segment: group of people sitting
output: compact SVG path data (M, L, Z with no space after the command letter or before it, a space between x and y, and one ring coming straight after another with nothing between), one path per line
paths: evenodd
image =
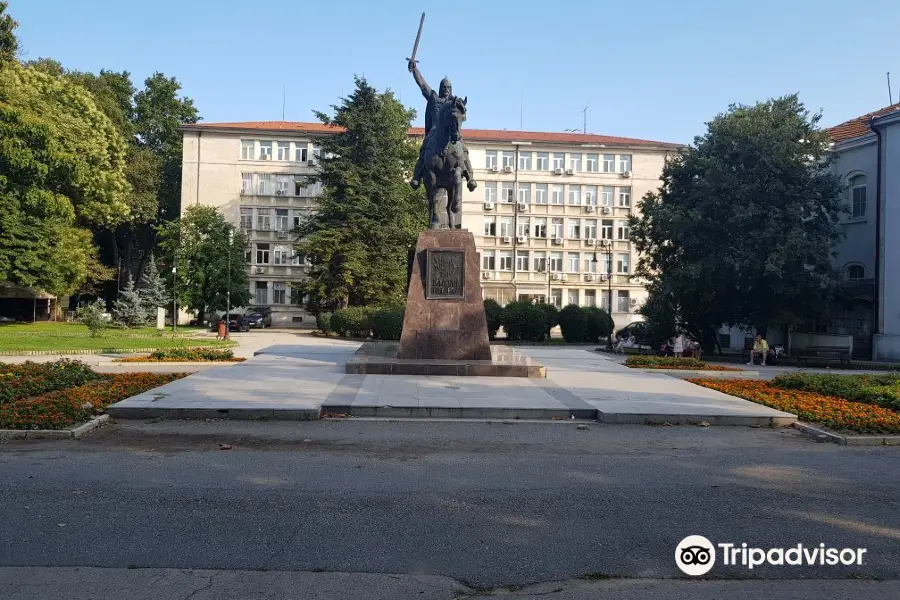
M659 356L675 357L694 357L699 358L700 344L692 339L682 332L678 332L676 336L664 341L661 345L658 351ZM631 335L626 338L623 336L617 336L614 348L615 353L619 354L623 354L627 348L632 348L638 345L634 335Z

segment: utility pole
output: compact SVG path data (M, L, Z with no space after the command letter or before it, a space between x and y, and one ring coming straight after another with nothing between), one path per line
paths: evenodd
M228 239L227 262L227 277L226 300L226 318L225 339L230 339L230 322L231 318L230 313L230 292L231 270L231 259L233 240L233 229L229 227Z
M172 328L173 334L177 329L177 292L176 288L177 284L177 276L176 278L177 270L177 255L176 253L172 269L173 293L173 319Z

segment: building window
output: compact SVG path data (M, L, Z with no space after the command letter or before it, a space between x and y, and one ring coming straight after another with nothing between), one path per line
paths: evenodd
M632 170L632 155L619 155L619 172L624 172Z
M516 256L516 271L529 271L529 251L517 251Z
M865 279L865 270L864 266L860 265L851 265L846 269L847 277L848 281L857 282Z
M528 217L519 217L516 224L517 230L517 236L521 236L528 237L530 232L530 223Z
M539 272L546 272L547 265L546 264L546 253L542 251L537 251L533 253L533 259L534 271Z
M613 220L602 220L600 232L601 232L601 239L609 240L613 239Z
M567 295L567 305L578 305L579 301L579 290L575 289L569 289Z
M494 168L498 166L497 159L497 154L498 154L496 150L487 150L485 156L485 168L489 170Z
M600 273L606 274L611 276L613 272L612 267L612 256L608 254L604 253L599 263Z
M601 198L600 204L603 206L613 207L613 203L614 187L604 186L601 190Z
M500 236L513 236L513 217L504 216L500 218Z
M618 187L619 203L619 207L631 207L631 187Z
M549 153L545 152L538 152L536 160L536 170L543 171L547 171L549 167Z
M553 185L551 191L551 204L556 205L564 205L564 185Z
M510 203L514 201L513 182L505 182L501 184L501 201L504 202Z
M570 154L569 168L575 172L580 172L582 169L582 156L579 152L578 154Z
M510 151L502 151L502 164L504 168L508 167L513 168L514 166L514 152Z
M567 254L568 264L568 272L573 273L579 273L579 268L580 254L571 252Z
M268 304L268 282L262 281L257 281L255 284L255 291L254 298L255 304L264 305Z
M561 218L553 218L551 222L551 238L557 238L562 239L564 236L564 220Z
M592 253L588 254L585 254L583 264L583 271L586 273L597 273L598 271L597 265L600 263L594 262L594 255L597 253Z
M548 184L535 184L535 204L541 204L545 205L548 201Z
M495 252L492 250L484 250L482 253L482 269L486 271L491 271L495 270Z
M285 246L281 245L275 245L273 252L273 264L278 265L285 265L289 264L290 260L291 251L290 247Z
M584 293L585 297L584 306L589 307L596 307L596 290L591 289L587 289Z
M601 308L609 312L611 312L610 308L612 303L611 301L612 297L612 290L602 290L601 293Z
M553 153L553 170L560 169L564 169L565 165L565 153Z
M303 219L303 215L300 211L295 211L293 217L293 226L295 229L300 227L302 223Z
M276 230L285 231L289 229L289 213L288 209L275 209L275 218Z
M617 239L622 240L628 240L630 237L630 221L618 221L618 234Z
M268 264L269 262L270 245L267 243L258 243L256 246L256 264Z
M240 228L243 230L248 230L252 229L252 225L253 219L252 209L248 208L241 208L240 211Z
M630 260L630 256L627 254L619 254L617 257L617 273L622 274L628 274L630 266L629 264Z
M866 216L866 200L867 192L866 187L867 183L865 175L859 175L852 178L850 182L852 205L852 218L862 218Z
M321 146L318 144L313 144L313 157L317 159L321 159Z
M241 158L247 160L253 160L255 156L254 154L255 144L255 140L241 140Z
M619 290L617 293L617 306L618 312L625 313L630 312L630 298L628 290Z
M290 161L290 142L276 142L277 156L277 160L282 161Z
M550 300L551 304L558 308L562 308L562 295L563 289L551 289Z
M271 160L272 156L272 148L273 144L271 141L259 142L259 147L260 151L259 155L261 160Z
M496 236L496 217L492 216L484 217L484 236Z
M597 154L586 154L586 161L585 166L587 172L599 172L599 159Z
M531 170L532 160L532 152L519 152L519 164L518 166L519 170Z
M584 186L584 204L588 206L597 206L597 186Z
M294 176L294 196L301 196L307 195L302 176Z
M266 231L271 230L271 213L269 209L257 209L257 230Z
M547 238L547 222L546 218L534 218L534 238Z
M290 288L290 303L298 306L302 306L304 302L303 291L303 284L300 282L292 282L289 284Z
M247 194L251 194L253 189L253 175L250 173L242 173L242 193Z
M257 174L258 191L259 195L273 195L274 191L273 178L273 174Z
M291 251L291 257L290 264L293 266L299 266L305 264L305 255L299 254L295 254Z
M244 257L245 263L252 263L252 248L248 248L245 250Z
M497 182L485 182L485 202L497 202Z
M553 272L563 272L563 252L550 252L550 270Z
M568 237L571 239L580 239L581 228L580 227L580 219L569 219Z
M286 304L286 286L285 282L273 282L273 304Z
M292 181L291 177L287 175L276 175L276 194L285 196L289 194L290 189Z
M585 239L596 239L597 235L597 221L594 219L585 219L583 222L583 233Z
M602 171L605 173L611 173L615 172L615 155L611 154L603 154L603 160Z
M301 144L297 143L295 150L295 160L299 162L306 162L308 159L308 144Z
M521 202L529 203L531 198L531 183L518 183L518 201Z
M512 271L513 263L513 255L511 251L498 251L499 265L499 271Z
M569 205L577 206L581 205L581 186L577 185L569 185Z

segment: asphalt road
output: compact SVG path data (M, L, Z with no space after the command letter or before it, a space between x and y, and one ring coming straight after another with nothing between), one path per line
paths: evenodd
M791 430L732 428L601 426L580 429L573 423L540 424L383 422L355 421L290 423L182 422L113 426L77 442L8 442L0 447L0 566L69 566L355 572L445 576L472 587L514 586L583 577L682 578L674 562L674 548L685 535L702 534L715 543L733 542L762 548L819 545L868 549L862 566L716 567L706 576L717 579L900 578L900 447L856 448L814 443Z

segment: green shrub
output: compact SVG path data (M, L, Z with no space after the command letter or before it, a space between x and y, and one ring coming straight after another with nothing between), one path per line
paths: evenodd
M99 337L104 329L111 326L110 320L106 313L105 303L99 299L91 303L82 305L77 308L75 315L77 321L83 324L88 328L91 337Z
M196 361L228 361L234 358L233 350L208 349L198 348L175 348L159 349L150 354L150 359L160 361L183 361L187 362Z
M371 318L375 310L367 307L349 307L335 311L331 318L331 329L335 331L340 335L361 338L369 337L372 327Z
M568 343L578 343L584 341L587 330L587 325L588 317L586 312L580 307L574 304L570 304L563 308L559 313L558 320L564 340Z
M612 332L614 325L610 316L605 310L595 307L586 307L584 309L587 319L585 337L585 341L596 343L599 339L608 337Z
M775 386L786 389L794 389L843 398L852 401L875 405L900 411L900 373L849 375L790 373L777 376L773 382Z
M484 302L484 307L487 324L488 333L491 340L494 340L501 325L502 308L497 302L492 299L486 299Z
M382 309L375 312L371 318L372 329L374 338L382 340L399 340L401 336L405 311L402 309Z
M325 313L318 313L316 316L316 326L318 330L322 333L327 335L332 330L331 323L331 313L323 312Z
M672 357L633 355L626 357L625 365L629 367L642 368L679 368L688 369L693 368L702 369L707 367L706 363L694 358Z
M29 361L19 364L6 364L0 363L0 405L10 401L19 400L65 388L76 387L101 377L94 372L84 363L67 359L61 359L53 362L39 363Z
M515 341L541 341L545 338L547 330L545 313L537 305L523 301L510 301L502 311L501 323L507 333L507 339Z
M552 304L542 303L535 305L544 312L546 324L546 339L549 340L552 328L559 324L559 310Z

